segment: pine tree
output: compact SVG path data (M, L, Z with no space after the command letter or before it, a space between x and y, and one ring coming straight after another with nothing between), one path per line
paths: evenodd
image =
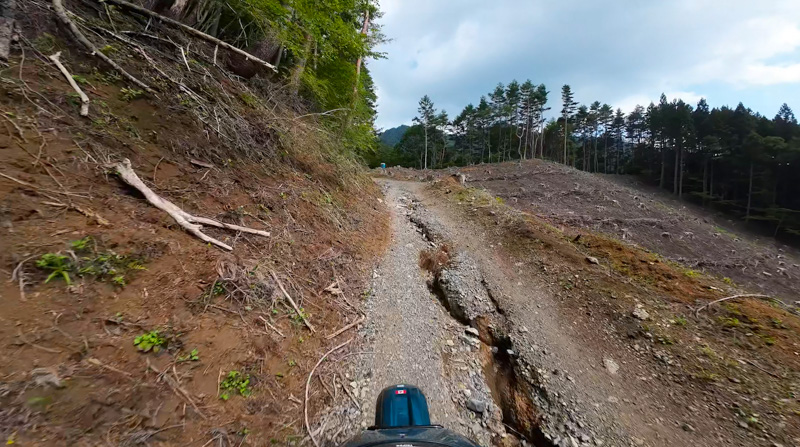
M420 114L412 120L422 126L424 131L424 158L423 169L428 169L428 130L433 125L436 118L436 110L432 101L428 95L424 95L419 102L418 113Z
M567 143L569 131L569 118L575 110L577 104L574 100L573 94L570 86L565 84L562 88L562 111L561 111L564 124L564 139L563 160L564 164L568 164L567 153Z

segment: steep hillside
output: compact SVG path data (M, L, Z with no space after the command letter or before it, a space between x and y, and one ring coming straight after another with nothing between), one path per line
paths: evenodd
M247 81L228 71L228 52L143 15L124 13L112 6L91 2L66 2L69 17L93 44L149 88L140 87L83 50L56 20L51 4L17 1L19 38L1 75L3 128L0 138L0 266L6 279L0 299L0 377L0 437L10 445L253 445L300 443L307 435L302 414L306 400L311 417L334 399L318 387L306 394L306 377L322 354L341 340L325 337L357 317L357 300L388 237L386 214L376 187L351 158L343 154L339 141L282 84L259 75ZM204 225L201 231L233 249L229 250L200 240L122 179L120 162L126 159L145 187L191 215L221 221L228 229ZM89 99L88 117L80 117L81 98L49 57L60 52L60 61ZM250 227L263 233L249 234L229 225Z

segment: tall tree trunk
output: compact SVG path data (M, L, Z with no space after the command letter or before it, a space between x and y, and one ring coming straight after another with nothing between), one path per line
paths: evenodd
M712 159L710 162L709 184L709 197L712 201L714 196L713 190L714 182L714 164Z
M608 133L606 130L605 134L604 143L604 173L608 175Z
M748 196L746 212L746 221L748 221L750 217L752 198L753 182L753 178L754 164L751 160L749 172L749 179Z
M665 169L666 161L666 148L663 140L662 139L661 150L661 167L659 187L663 189L665 186L665 177L666 173Z
M703 205L706 202L708 195L707 196L708 190L708 170L709 160L707 157L704 159L703 170L703 184L702 188L703 200Z
M567 164L567 150L568 128L568 119L565 114L564 119L564 143L563 156L564 164ZM565 109L566 111L566 107L565 105Z
M678 196L679 200L682 200L683 183L684 175L684 167L685 161L682 152L682 148L681 151L681 155L679 163L680 167L679 177L679 181Z
M304 51L297 63L297 64L292 70L290 81L290 85L292 92L296 95L298 94L301 82L301 78L306 66L309 52L310 52L312 44L312 37L310 33L305 33Z
M673 187L673 194L678 196L679 182L680 158L680 148L676 143L674 146L675 157L674 162Z
M424 169L427 169L427 163L428 147L428 143L427 126L424 126Z
M354 88L353 92L355 97L357 97L358 91L359 80L362 62L362 56L359 56L356 63L356 75ZM364 15L364 21L363 26L361 32L362 35L366 36L368 31L370 18L369 15L369 10L365 10Z

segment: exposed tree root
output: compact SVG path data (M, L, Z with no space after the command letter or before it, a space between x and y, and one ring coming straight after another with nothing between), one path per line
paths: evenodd
M124 159L122 162L112 165L116 172L124 182L140 191L151 204L169 214L176 222L190 233L204 241L218 246L227 250L232 250L232 247L203 233L201 224L222 228L235 231L239 231L269 237L269 232L236 225L219 222L212 219L194 216L187 213L169 201L162 198L145 185L132 168L131 163L129 159Z
M105 62L127 79L149 93L152 93L152 89L148 85L129 73L103 53L97 50L89 40L82 34L73 21L69 18L61 0L52 0L53 7L57 17L62 24L68 29L73 38L88 50L90 54L97 57Z
M59 69L65 77L67 81L80 97L81 101L80 115L84 117L88 116L89 106L89 99L88 97L79 86L65 66L61 63L60 58L61 53L60 51L48 57Z

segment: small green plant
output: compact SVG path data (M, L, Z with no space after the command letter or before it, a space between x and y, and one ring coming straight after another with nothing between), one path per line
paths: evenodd
M688 320L682 316L677 316L672 320L673 324L680 326L686 326L688 322Z
M734 317L719 317L718 320L723 326L724 327L728 328L732 328L739 327L741 323L739 319Z
M158 353L166 343L166 339L159 335L158 330L154 330L147 333L135 337L134 344L140 352L151 352Z
M71 285L71 279L68 273L73 270L73 266L69 257L63 255L51 253L45 253L40 259L36 261L36 266L41 269L50 271L51 272L45 281L46 284L53 279L59 277L63 278L67 285Z
M692 279L698 278L702 275L701 273L695 270L690 269L686 269L684 272L684 275L690 278L694 278Z
M732 279L728 277L723 277L722 280L725 283L729 285L733 285L734 284Z
M249 388L250 380L250 375L241 373L235 370L229 372L224 380L220 385L221 392L220 399L227 401L233 393L237 393L244 397L249 397L252 393Z
M118 52L118 48L117 47L113 45L107 44L99 49L99 51L107 56L113 55L114 54Z
M55 37L48 33L41 33L33 42L33 46L38 50L43 53L47 54L51 53L55 50L57 45L57 41Z
M770 320L773 327L777 329L787 329L787 328L780 319L775 318L771 318L771 320Z
M291 367L295 367L297 364L295 360L291 359L290 361L289 359L288 365Z
M70 92L66 94L66 99L67 103L75 107L77 107L81 105L81 98L79 94L75 92Z
M657 340L660 344L667 345L673 345L677 342L671 337L667 335L662 335L657 338Z
M300 325L304 324L304 320L308 320L310 315L306 313L304 308L301 307L299 310L299 313L295 312L292 313L291 318L291 319L295 324Z
M700 352L704 355L709 358L716 358L717 356L716 352L707 345L705 345L700 348Z
M778 342L777 341L774 337L766 335L759 335L764 341L768 346L772 346L776 344Z
M79 75L72 75L73 80L75 80L75 82L81 85L85 85L89 84L89 83L88 79L83 76Z
M240 99L248 106L255 108L258 104L258 100L252 95L246 92L241 92L239 95Z
M177 362L196 361L200 360L199 356L199 352L198 349L193 349L190 353L185 355L179 356L176 358Z
M121 88L119 98L124 101L127 102L137 99L143 96L144 91L137 89L123 87Z
M120 287L124 287L126 285L126 281L124 275L119 275L112 277L112 280L111 280L113 284Z
M504 199L503 199L500 197L495 197L495 200L497 204L501 205L505 203Z
M79 240L71 241L69 244L72 249L78 252L86 250L89 244L92 240L91 236L87 236Z
M218 296L223 294L226 293L226 289L224 285L220 282L216 280L212 288L212 292L213 296Z

